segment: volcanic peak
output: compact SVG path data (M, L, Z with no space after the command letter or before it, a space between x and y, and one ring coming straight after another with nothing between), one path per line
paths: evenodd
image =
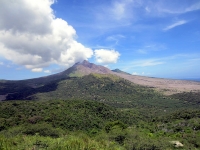
M88 75L92 73L105 74L113 74L113 72L107 68L103 66L97 65L94 64L89 62L86 60L85 60L81 63L79 62L77 63L73 66L72 67L74 71L69 75L72 76L78 76L76 75L81 76Z

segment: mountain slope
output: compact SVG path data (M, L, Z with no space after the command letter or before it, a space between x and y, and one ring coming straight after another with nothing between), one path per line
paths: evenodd
M36 100L74 100L78 99L83 100L90 100L99 101L110 105L115 107L122 108L136 108L134 107L143 108L156 108L160 111L166 110L170 111L174 109L184 108L188 107L189 108L197 108L200 106L193 103L189 103L185 101L165 97L152 89L132 83L117 76L113 75L94 74L90 74L82 77L70 78L61 81L57 83L53 90L45 91L39 90L23 98L23 99ZM20 94L19 93L15 94L11 94L6 98L19 98L18 95L26 95L24 92Z
M129 94L127 91L129 91L127 84L130 84L126 81L132 82L131 88L133 88L137 85L142 85L140 86L140 91L149 91L145 93L147 93L151 95L153 90L154 89L166 95L173 95L174 93L189 92L189 91L196 92L200 92L200 82L187 81L181 80L175 80L154 78L138 76L131 75L118 69L112 71L105 67L91 63L87 61L83 61L82 63L77 63L68 69L60 73L44 77L26 80L14 81L5 81L7 80L0 81L0 100L12 100L35 99L41 98L46 99L54 99L52 98L61 99L75 98L92 99L96 99L100 100L100 98L94 97L91 96L91 92L99 93L104 94L107 92L102 92L103 88L97 88L88 83L87 84L91 86L86 87L86 83L74 88L78 91L71 91L74 86L79 82L86 82L91 81L97 85L105 84L104 88L107 86L112 87L108 93L107 93L106 97L112 97L109 95L116 95L111 99L121 99L126 100L131 98L140 97L136 99L142 99L141 96L148 97L144 93L146 92L141 92ZM115 82L115 86L111 86L112 80L117 78L125 83L121 84ZM85 92L78 89L90 89L85 94L76 94L80 92L85 93ZM98 78L93 78L98 76L105 80L103 84ZM119 90L122 86L125 90L120 91L113 87L117 87L117 85ZM159 93L154 92L154 96ZM120 96L119 93L126 96ZM73 94L69 94L70 90ZM200 100L195 100L196 103ZM64 94L65 93L69 93L68 95ZM94 76L89 76L92 74ZM63 84L66 82L68 84ZM100 97L105 97L101 95Z
M128 73L120 70L121 69L115 69L111 71L122 74L130 75L132 75Z
M54 81L62 80L68 77L78 77L86 75L89 75L90 73L107 74L113 74L113 72L107 68L99 65L96 65L85 60L81 63L79 62L75 64L71 67L64 71L59 73L47 76L36 78L24 80L16 80L18 81L10 80L0 80L0 84L5 84L3 83L12 84L21 84L26 85L32 87L38 87L40 86L51 82Z
M110 74L114 73L107 68L99 65L96 65L85 60L81 63L77 63L68 69L62 72L55 74L43 77L25 80L14 81L6 80L0 81L0 100L11 99L24 99L28 96L34 94L38 92L46 92L50 90L55 90L57 83L68 78L73 77L79 77L93 73L104 74Z

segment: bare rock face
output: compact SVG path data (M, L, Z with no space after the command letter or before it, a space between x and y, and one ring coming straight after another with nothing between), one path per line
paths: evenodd
M89 68L92 68L96 66L95 64L91 63L86 60L85 60L80 64L82 65Z
M70 74L76 76L78 76L76 75L81 76L88 75L92 73L103 74L113 74L113 72L107 68L99 65L96 65L85 60L81 63L77 63L73 66L72 67L74 71Z

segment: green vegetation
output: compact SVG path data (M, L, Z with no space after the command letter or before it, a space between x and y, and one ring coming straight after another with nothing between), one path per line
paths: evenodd
M134 108L115 108L99 102L94 101L74 100L52 100L50 101L6 101L0 103L0 149L4 150L17 149L46 149L50 150L57 149L63 150L70 149L78 149L82 150L86 149L107 150L144 150L142 149L149 150L177 149L170 141L180 141L185 146L177 148L180 149L200 149L200 109L190 110L180 110L169 113L157 114L153 108L146 109Z
M78 134L68 135L58 138L44 137L36 134L35 136L23 135L18 136L11 138L0 137L0 149L3 150L11 150L22 149L27 150L27 149L54 150L124 150L124 148L118 144L114 142L110 142L105 140L95 140L91 138L85 134L80 133Z
M182 92L184 93L180 93L174 94L170 97L184 101L188 101L186 102L195 104L200 105L200 92Z
M200 116L199 93L181 93L170 96L164 96L153 89L137 85L114 75L89 74L90 75L79 77L69 77L61 79L62 76L53 80L53 75L51 81L45 80L42 83L42 77L38 82L33 85L34 80L2 82L0 88L0 95L7 94L7 101L0 102L0 150L32 149L61 150L131 150L160 150L187 149L197 150L200 149ZM178 141L184 145L182 146L173 145L174 141ZM11 101L14 99L22 99L17 101Z
M69 78L65 80L60 81L56 86L56 90L45 92L38 92L28 98L31 99L46 100L53 99L59 99L63 100L74 99L89 100L93 100L103 102L117 108L133 108L137 107L148 108L158 108L158 112L159 111L163 112L165 110L170 111L174 109L185 108L183 107L189 108L200 107L194 103L189 103L185 101L174 99L170 97L166 97L157 92L151 88L146 87L134 84L124 79L117 76L111 75L90 74L90 75L85 76L78 78Z
M69 77L61 80L56 80L47 83L43 85L28 86L28 83L25 84L25 81L11 82L1 83L0 95L3 95L9 93L6 98L8 100L58 100L80 99L81 100L93 100L103 102L111 106L119 108L133 108L137 107L140 108L157 109L157 113L163 113L163 111L169 112L175 109L186 108L199 108L199 93L182 93L173 95L169 97L164 96L153 89L138 85L132 83L124 79L114 75L109 75L95 74L91 74L86 76L80 77Z
M74 100L66 101L59 100L55 101L50 101L16 101L4 102L0 103L0 115L1 113L0 129L7 129L14 126L19 125L24 125L30 129L31 124L33 128L40 128L37 124L49 123L52 127L57 128L67 129L72 131L75 130L84 130L86 131L92 129L100 129L104 126L104 122L109 121L120 120L129 124L131 124L131 120L128 120L127 116L119 111L113 108L102 103L98 103L93 101ZM40 126L43 127L43 125Z

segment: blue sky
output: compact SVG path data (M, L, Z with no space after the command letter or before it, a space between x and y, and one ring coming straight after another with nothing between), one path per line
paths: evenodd
M14 80L32 78L49 75L64 70L68 68L78 61L86 59L94 63L106 66L112 69L118 68L131 74L156 77L181 79L194 78L200 78L200 1L198 0L103 0L99 1L95 0L90 0L86 1L80 0L73 0L69 1L61 0L35 0L34 2L27 0L18 0L17 2L12 0L0 1L0 39L0 79L10 79Z

